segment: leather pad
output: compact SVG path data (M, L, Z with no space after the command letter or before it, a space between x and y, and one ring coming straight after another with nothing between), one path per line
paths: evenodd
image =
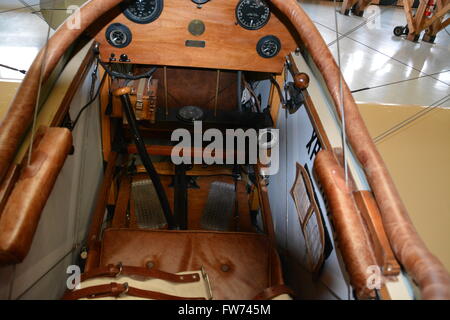
M136 266L150 266L166 272L175 273L194 270L198 270L203 266L210 279L211 287L214 299L251 299L266 288L283 283L280 261L277 253L267 237L261 234L225 232L197 231L175 231L128 229L109 229L104 232L100 261L100 265L116 264L121 262L125 265Z

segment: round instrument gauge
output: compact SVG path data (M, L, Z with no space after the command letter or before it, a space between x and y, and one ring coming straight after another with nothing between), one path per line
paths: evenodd
M109 26L106 31L105 35L108 42L110 44L115 47L119 48L123 48L127 46L131 43L132 38L132 34L128 27L119 23L114 23Z
M178 112L178 117L179 119L187 122L191 122L195 121L200 120L203 118L204 114L203 110L200 108L196 106L186 106L181 108Z
M163 0L132 0L130 1L126 1L123 13L129 19L134 22L142 24L146 24L155 21L160 15L163 9Z
M256 30L260 29L265 26L268 22L270 18L270 10L268 5L262 0L240 0L236 8L236 16L238 24L242 27L249 30Z
M257 44L257 51L260 56L264 58L271 58L277 56L281 49L281 44L280 40L276 37L272 35L270 35L262 38L261 38Z
M210 0L193 0L191 1L198 5L200 5L204 4Z

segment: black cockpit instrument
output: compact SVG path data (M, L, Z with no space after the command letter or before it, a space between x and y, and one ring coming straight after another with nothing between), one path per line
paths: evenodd
M118 23L113 23L107 28L106 33L105 35L108 42L108 43L117 48L123 48L127 46L131 43L132 38L132 34L129 28L126 26L122 24Z
M145 24L150 23L156 20L160 15L162 13L164 2L163 0L133 0L124 2L124 9L123 13L128 19L136 23Z
M279 39L275 36L271 35L269 35L260 39L258 43L257 44L257 48L256 48L259 55L264 58L271 58L277 56L281 49L281 43Z
M260 29L265 26L268 22L270 18L270 9L268 5L262 0L240 0L236 8L236 16L238 24L242 27L249 30L256 30Z

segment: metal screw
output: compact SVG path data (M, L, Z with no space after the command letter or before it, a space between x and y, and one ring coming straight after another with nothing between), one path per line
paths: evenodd
M230 270L230 266L226 264L222 264L221 266L221 270L224 272L228 272Z

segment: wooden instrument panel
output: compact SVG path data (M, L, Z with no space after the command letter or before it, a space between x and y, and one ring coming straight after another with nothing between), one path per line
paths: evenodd
M191 0L164 0L164 8L158 19L148 24L139 24L131 21L118 9L110 14L102 28L96 35L96 40L100 45L100 55L102 60L107 62L113 53L117 60L123 54L127 54L130 63L156 65L196 67L201 68L221 69L281 73L285 57L297 48L297 36L288 25L282 15L271 7L271 16L269 22L259 30L247 30L237 24L235 10L239 0L213 0L203 5L200 10ZM124 48L117 48L109 44L105 35L107 28L114 23L119 23L128 27L132 34L132 42ZM257 42L266 35L275 35L281 42L281 49L277 56L270 58L263 58L257 52ZM203 21L205 28L204 34L195 37L189 32L188 27L193 20ZM186 45L186 41L204 41L204 47L190 47Z

